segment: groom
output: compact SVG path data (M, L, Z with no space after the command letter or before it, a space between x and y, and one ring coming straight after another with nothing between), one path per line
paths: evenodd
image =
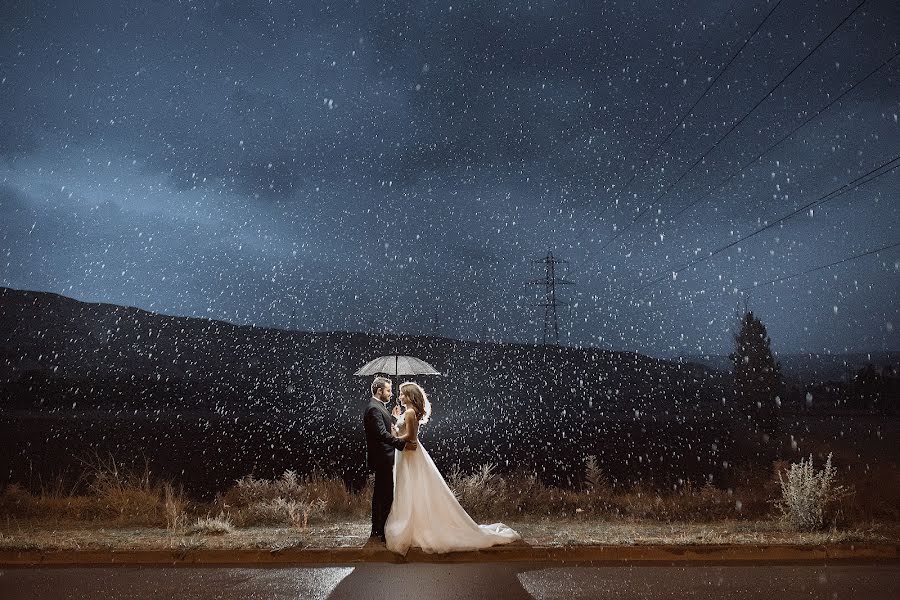
M371 539L376 538L385 543L385 524L389 515L393 501L394 489L393 471L395 450L414 451L418 445L414 442L406 442L395 437L391 433L392 418L386 407L392 396L392 384L389 379L378 376L373 381L371 387L372 397L368 404L364 414L364 423L367 451L367 466L369 471L375 473L372 503L372 520Z

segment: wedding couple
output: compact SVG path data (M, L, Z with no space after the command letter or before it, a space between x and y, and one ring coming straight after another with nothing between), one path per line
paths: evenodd
M375 474L372 508L372 537L380 540L392 551L405 555L410 547L418 547L428 553L474 550L521 539L518 533L501 523L478 526L462 508L418 438L419 429L430 417L431 405L424 391L419 385L409 382L401 384L399 400L404 409L395 406L392 417L386 407L392 397L392 382L384 377L375 377L371 387L372 397L364 413L368 468Z

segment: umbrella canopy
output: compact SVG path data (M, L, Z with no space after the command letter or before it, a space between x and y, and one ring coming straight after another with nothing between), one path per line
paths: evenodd
M367 376L379 374L384 374L397 376L402 375L441 375L436 369L426 362L411 356L393 355L388 355L374 359L353 374L359 376Z

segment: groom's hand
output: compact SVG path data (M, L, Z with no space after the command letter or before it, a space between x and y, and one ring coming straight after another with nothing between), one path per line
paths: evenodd
M406 451L415 451L418 445L417 442L413 441L408 441L405 446L404 449Z

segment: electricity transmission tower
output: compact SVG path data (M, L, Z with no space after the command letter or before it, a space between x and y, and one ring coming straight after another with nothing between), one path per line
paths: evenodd
M556 285L575 285L573 281L557 278L556 273L556 265L568 264L568 261L559 260L548 250L547 256L541 259L532 260L532 264L545 264L546 274L544 278L530 281L529 285L539 285L544 286L545 290L544 302L536 305L544 308L544 322L543 345L551 344L559 346L559 328L557 306L568 306L568 303L557 301Z

